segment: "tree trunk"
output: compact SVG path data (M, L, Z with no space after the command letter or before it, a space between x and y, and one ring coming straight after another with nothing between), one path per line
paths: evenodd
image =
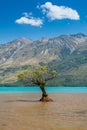
M47 97L48 96L46 92L45 87L40 87L42 92L42 97Z
M47 102L54 101L52 99L48 97L48 94L47 94L44 86L40 87L40 88L42 92L42 98L39 100L43 102Z

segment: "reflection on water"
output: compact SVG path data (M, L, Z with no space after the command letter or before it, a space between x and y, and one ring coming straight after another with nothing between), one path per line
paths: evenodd
M54 102L46 103L42 103L37 100L40 98L40 95L36 94L23 94L5 95L0 96L0 130L87 130L87 94L85 93L81 94L71 94L65 93L67 94L62 93L58 94L50 94L51 98L52 96L54 100Z

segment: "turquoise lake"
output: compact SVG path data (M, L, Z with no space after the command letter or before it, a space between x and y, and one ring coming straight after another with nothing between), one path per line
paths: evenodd
M46 87L46 91L49 92L71 92L69 93L74 92L81 92L79 93L83 92L87 92L87 87ZM31 92L29 93L34 92L41 92L40 88L38 87L0 87L0 91L1 93L4 92Z

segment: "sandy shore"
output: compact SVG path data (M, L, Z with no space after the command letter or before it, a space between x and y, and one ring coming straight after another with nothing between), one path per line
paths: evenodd
M51 93L49 94L52 99L53 97L54 102L46 103L44 103L38 102L38 99L40 99L41 95L40 93L9 93L7 94L0 94L0 130L87 130L87 93Z

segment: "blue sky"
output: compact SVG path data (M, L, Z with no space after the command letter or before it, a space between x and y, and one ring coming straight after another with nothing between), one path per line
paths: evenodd
M81 32L87 34L87 0L44 0L0 0L0 43L4 43L20 37L24 37L29 38L34 40L39 39L42 37L55 37L62 34L71 34Z

